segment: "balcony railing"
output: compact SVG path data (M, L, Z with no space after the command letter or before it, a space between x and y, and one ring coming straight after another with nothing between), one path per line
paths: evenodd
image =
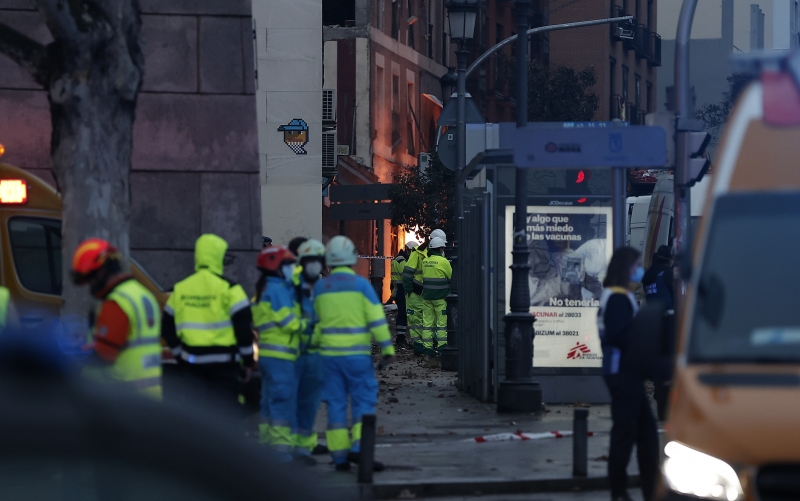
M636 57L640 59L649 58L652 51L651 50L652 43L651 42L650 30L648 26L644 24L640 24L637 26L636 35L634 41L636 53Z
M660 35L655 32L651 32L651 51L649 59L651 66L661 66L661 39Z

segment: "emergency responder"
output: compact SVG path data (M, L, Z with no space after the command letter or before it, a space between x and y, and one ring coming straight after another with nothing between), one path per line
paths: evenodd
M450 263L444 256L443 250L446 244L443 238L435 237L430 240L428 248L428 256L423 263L423 340L424 354L429 357L439 354L447 343L447 307L445 299L450 291L450 281L452 277L452 269Z
M634 296L629 288L631 283L641 282L644 272L639 252L629 247L623 247L614 251L604 279L597 320L603 354L602 367L603 376L611 396L611 411L612 425L608 458L608 474L612 500L626 501L630 500L627 490L627 468L634 444L636 445L638 463L644 500L649 500L654 493L660 456L657 426L646 392L644 378L630 369L631 365L623 348L626 344L632 322L639 309Z
M313 301L313 290L316 283L321 277L325 261L325 246L319 241L312 239L306 241L299 246L298 253L300 276L296 275L300 283L295 285L306 326L300 337L300 354L296 364L296 374L298 382L297 399L297 425L294 439L295 453L302 458L304 463L312 465L317 463L309 457L313 453L326 453L327 449L319 445L314 428L316 417L322 398L322 389L324 381L324 375L321 357L319 353L319 347L311 344L313 330L316 324Z
M660 354L671 359L674 354L674 292L673 283L672 252L670 246L662 245L652 257L651 267L645 272L642 282L647 303L661 302L666 306L666 312L663 325L663 344ZM667 415L668 395L670 387L670 381L658 379L654 381L654 396L657 406L657 413L659 420L665 420Z
M415 241L409 241L392 261L391 268L391 276L392 298L395 302L398 308L396 322L396 332L397 334L395 343L399 347L404 347L409 345L407 338L408 320L405 289L403 283L403 272L411 251L420 245Z
M428 254L429 240L411 251L403 272L403 283L407 304L408 328L411 341L416 355L422 355L424 351L423 340L423 317L422 313L423 301L422 265ZM446 242L446 236L443 230L437 228L430 234L430 239L440 237Z
M369 281L355 274L352 268L357 262L358 257L353 242L345 236L335 236L328 244L326 250L326 264L332 268L330 275L318 281L315 287L314 305L318 323L315 333L323 360L325 378L323 394L328 414L327 444L338 472L350 470L350 463L360 461L361 418L365 414L374 414L377 400L378 386L373 367L371 353L373 337L383 354L382 366L391 363L395 353L382 305ZM351 407L352 428L348 431L347 420L348 395ZM375 461L375 471L383 470L383 465Z
M19 328L19 320L17 314L10 297L10 292L7 288L0 286L0 332L2 332L9 328L13 330Z
M270 237L266 236L262 236L262 248L264 248L271 247L273 243L272 239Z
M144 395L161 400L161 380L160 307L155 297L128 273L122 271L121 256L116 248L106 241L98 238L91 238L81 243L74 253L71 274L73 282L77 285L89 284L91 295L103 301L93 328L91 345L93 362L87 373L90 377L123 385Z
M287 462L292 459L293 441L293 432L296 427L297 397L297 380L295 363L299 355L301 334L306 327L292 280L296 262L295 256L284 247L274 246L262 250L257 261L257 267L265 278L258 302L252 306L254 323L259 334L259 355L258 364L262 382L260 442L271 445L277 454L280 461Z
M222 412L229 412L233 415L241 412L238 405L239 385L238 376L240 371L245 382L250 379L250 372L253 365L253 336L251 325L250 303L242 287L223 277L223 265L228 245L225 240L214 234L204 234L197 239L195 247L195 273L177 283L165 307L162 322L162 336L181 367L181 398L214 399Z

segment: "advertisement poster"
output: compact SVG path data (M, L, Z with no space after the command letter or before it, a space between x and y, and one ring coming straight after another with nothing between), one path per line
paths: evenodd
M608 207L548 207L528 206L527 222L530 273L529 284L531 299L530 312L535 316L534 367L563 368L601 368L602 354L596 322L597 312L607 265L613 251L612 232L612 209ZM510 295L513 234L514 206L506 208L506 299Z

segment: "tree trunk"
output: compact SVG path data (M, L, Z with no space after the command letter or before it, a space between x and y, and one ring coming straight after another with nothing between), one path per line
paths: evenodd
M63 298L62 315L73 314L86 316L93 302L87 289L73 286L70 274L73 253L82 240L92 237L104 238L116 246L125 257L129 257L130 182L133 125L138 91L141 85L144 64L140 38L141 22L137 0L107 0L102 12L92 12L94 19L87 23L84 13L71 40L57 40L50 48L50 68L47 88L52 122L51 156L63 203L62 244Z

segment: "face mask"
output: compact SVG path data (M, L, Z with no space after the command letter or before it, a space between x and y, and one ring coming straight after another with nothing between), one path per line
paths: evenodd
M317 261L312 261L305 264L303 268L304 273L306 277L310 279L314 279L318 278L322 271L323 266L321 262Z
M642 279L644 275L644 269L642 266L638 266L631 277L631 281L636 283L641 282Z
M283 265L281 268L284 278L287 282L291 282L293 277L293 273L295 268L295 264L290 264L286 265Z

